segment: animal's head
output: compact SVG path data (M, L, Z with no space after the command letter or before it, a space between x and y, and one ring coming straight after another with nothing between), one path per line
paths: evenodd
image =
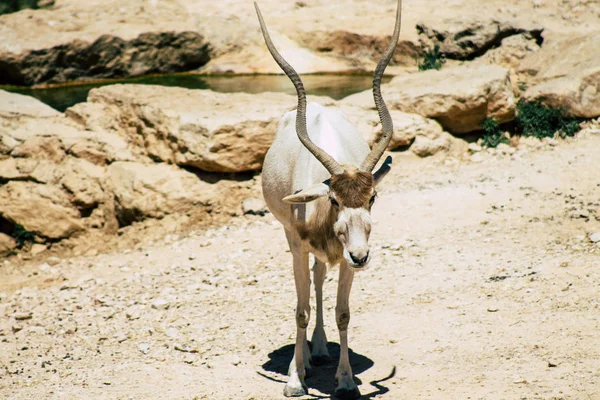
M370 211L376 196L375 187L390 170L391 157L387 158L378 171L372 172L390 142L393 132L392 120L381 94L380 85L385 68L391 59L398 42L401 16L401 0L398 0L395 26L391 41L376 68L373 80L373 95L382 125L383 134L359 167L341 165L330 155L316 145L308 136L306 124L306 94L301 80L296 72L279 53L272 42L257 4L254 3L266 45L274 59L294 84L298 95L298 104L296 116L296 129L298 137L302 143L321 163L332 176L326 181L284 198L284 201L292 204L305 203L327 196L330 203L328 216L333 216L333 229L344 249L344 256L349 265L356 268L364 267L369 260L369 251L368 240L371 229Z
M325 197L329 206L327 212L333 231L343 247L343 256L350 266L356 268L364 267L370 260L370 254L368 241L371 230L371 209L377 196L376 187L390 169L391 157L388 157L380 168L374 173L363 171L351 166L346 166L342 173L332 175L330 179L294 194L283 198L285 202L292 204L303 204Z

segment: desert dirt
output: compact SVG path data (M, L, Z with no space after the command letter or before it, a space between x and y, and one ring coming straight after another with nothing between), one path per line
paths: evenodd
M356 274L351 298L350 357L364 399L600 399L600 322L599 318L600 248L587 236L600 230L600 136L589 136L511 156L495 156L481 163L453 162L448 159L421 159L395 153L394 168L382 184L373 212L375 221L371 243L377 254L368 269ZM295 296L290 255L280 225L269 215L234 217L227 225L162 237L129 250L92 256L4 263L0 268L0 399L281 399L295 334ZM331 269L325 285L325 323L334 362L314 368L314 375L307 380L311 399L329 397L333 391L337 345L334 311L337 269Z

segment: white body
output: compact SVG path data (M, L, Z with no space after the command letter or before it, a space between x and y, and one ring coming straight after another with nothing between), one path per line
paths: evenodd
M346 230L346 237L355 238L353 243L344 243L344 256L330 260L327 252L320 251L311 245L311 240L320 235L319 240L329 242L339 240L335 235L312 233L303 239L298 227L310 220L313 215L330 207L330 198L321 193L318 199L300 204L292 204L282 201L285 197L315 186L321 191L329 188L321 183L332 176L300 141L296 132L296 110L285 114L280 122L275 139L265 158L262 177L264 198L270 211L284 226L289 246L293 256L293 267L298 299L296 314L297 336L293 360L290 365L289 380L284 390L285 396L302 396L308 392L303 378L311 368L311 356L314 363L328 359L327 341L323 324L322 288L326 272L326 263L340 263L336 313L336 320L340 336L340 359L336 375L337 383L336 393L345 398L357 398L361 395L354 381L348 357L347 329L350 317L349 296L355 268L347 248L364 248L368 259L367 235L365 231L365 220L370 225L369 211L363 208L340 208L337 224L342 220ZM312 103L307 106L307 128L310 139L342 165L360 165L371 150L365 140L339 111ZM316 296L316 324L312 339L312 354L307 343L306 331L310 316L310 291L309 252L315 255L313 274Z
M262 178L263 192L268 208L287 230L292 230L297 218L303 218L308 219L314 209L314 203L306 203L306 215L300 215L292 211L298 208L282 201L284 197L329 179L331 175L323 166L302 144L298 138L296 131L296 110L285 113L280 121L274 142L267 153L263 166ZM368 144L362 136L343 114L337 110L324 107L315 103L309 103L307 107L307 128L310 139L319 147L329 154L341 164L360 165L370 150Z

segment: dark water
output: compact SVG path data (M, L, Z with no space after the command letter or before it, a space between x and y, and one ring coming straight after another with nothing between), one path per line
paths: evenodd
M20 87L0 87L2 89L28 95L36 98L61 112L77 103L86 101L88 93L92 88L118 83L127 83L146 84L181 87L193 89L210 89L214 91L226 93L235 92L257 93L266 92L282 92L295 95L295 90L287 76L271 75L241 76L207 76L184 74L173 75L151 76L99 83L76 85L42 89L36 89ZM355 93L370 89L372 84L372 77L365 75L307 75L302 77L307 94L328 96L337 100ZM384 78L383 83L387 82L390 78Z

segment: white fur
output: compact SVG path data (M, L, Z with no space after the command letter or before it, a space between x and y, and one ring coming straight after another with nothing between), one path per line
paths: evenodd
M310 315L309 293L310 283L308 252L315 254L314 278L317 304L316 326L312 337L312 357L328 357L327 340L323 325L322 287L326 270L327 256L311 247L309 240L302 241L296 228L299 222L308 221L315 209L311 200L327 195L328 189L321 183L331 176L317 159L302 145L297 136L295 127L296 111L285 113L279 124L276 137L265 159L262 176L263 192L267 205L273 214L283 224L293 258L294 274L297 293L296 321L297 335L294 356L289 369L289 380L284 390L285 396L296 396L306 394L304 379L310 356L307 350L306 331ZM368 240L371 224L369 211L362 208L340 208L335 228L344 246L344 256L340 264L336 316L340 336L341 354L336 376L338 383L337 390L358 390L353 378L348 356L347 330L349 319L349 297L354 271L365 265L358 265L352 260L350 253L363 255L368 253ZM361 165L370 150L365 140L339 111L326 108L311 102L307 108L307 127L309 136L314 143L329 154L342 165ZM328 240L339 240L333 237Z

